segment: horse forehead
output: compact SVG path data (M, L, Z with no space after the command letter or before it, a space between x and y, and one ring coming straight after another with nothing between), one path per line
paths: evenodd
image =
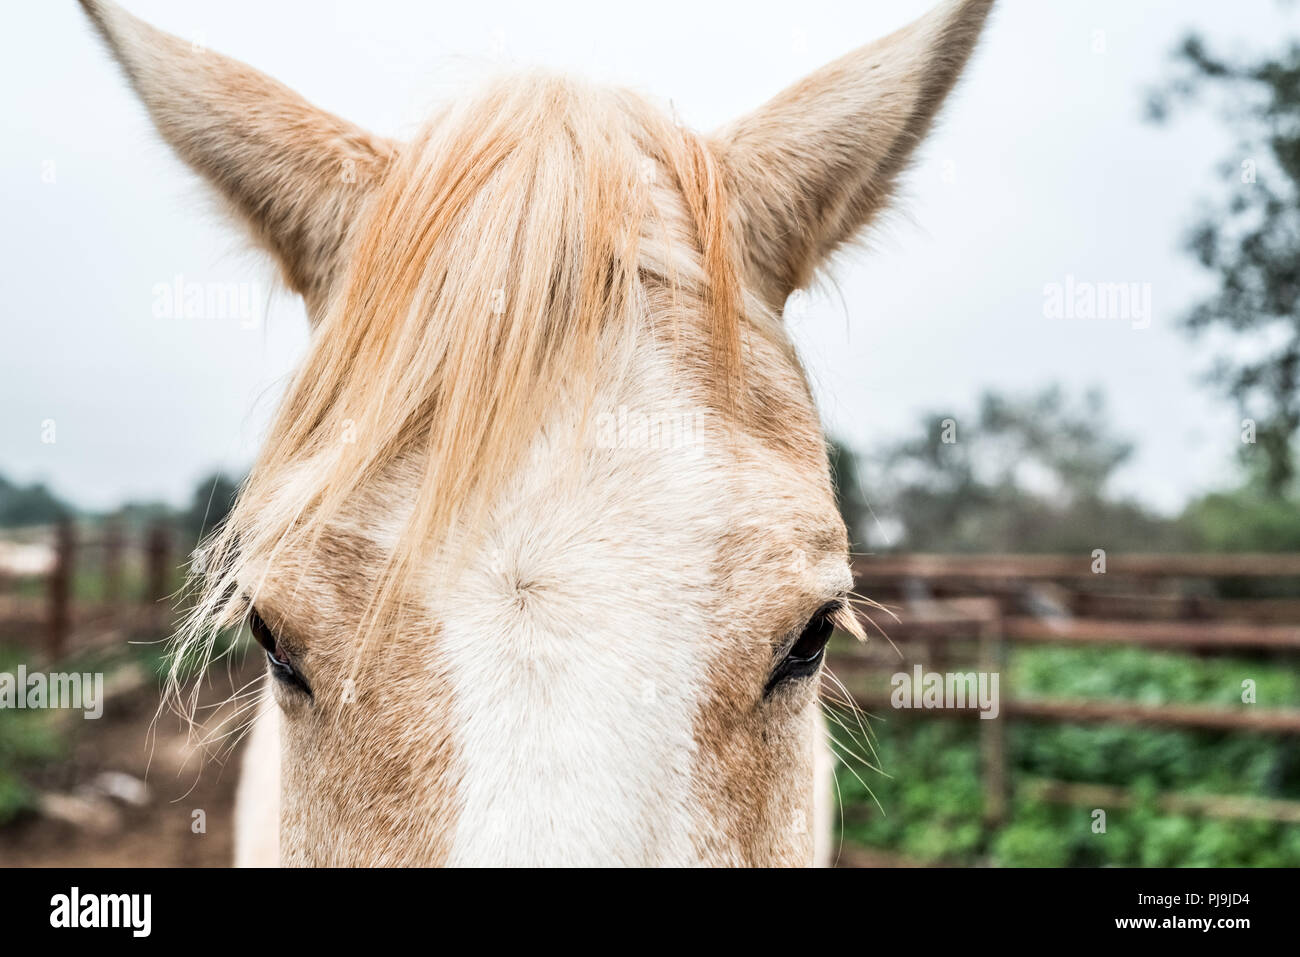
M830 490L824 456L791 455L785 447L739 429L673 376L673 363L656 350L645 349L633 359L633 374L598 392L592 403L563 410L544 430L495 504L474 570L483 589L494 591L513 608L539 608L550 600L576 605L618 594L632 605L705 595L714 600L731 579L731 564L771 551L800 553L810 568L844 557L845 530ZM793 395L787 404L789 428L815 427L815 415Z
M719 435L677 445L634 440L574 460L560 434L541 444L513 482L487 533L484 549L434 609L440 624L435 654L451 700L450 718L459 747L459 807L448 862L521 862L521 854L576 864L600 861L682 864L693 860L701 829L710 827L693 786L703 745L698 736L700 715L714 695L712 659L718 654L766 660L765 641L745 644L718 624L735 600L725 544L736 532L736 461Z
M687 628L691 613L746 599L754 573L767 581L751 586L768 592L776 577L789 587L791 600L800 592L833 590L844 573L846 535L823 468L810 468L748 440L749 452L740 454L727 426L702 405L642 398L605 405L588 415L588 432L574 442L579 429L562 418L543 433L493 504L453 588L413 580L431 620L456 619L461 612L481 629L490 620L504 633L515 627L565 632L573 622L590 633L629 627L633 633L645 633L646 614L663 615ZM353 523L339 532L333 552L373 562L388 551L401 532L391 509L372 511L361 505ZM640 617L641 627L620 621L623 612Z
M656 442L630 430L607 438L616 446L574 457L567 428L550 431L509 486L476 561L447 599L430 608L440 623L432 653L447 684L449 734L458 743L458 817L450 828L448 861L687 864L712 840L740 848L743 814L721 825L698 787L732 758L744 774L755 762L736 759L736 749L761 751L757 736L719 735L718 712L733 716L737 702L757 702L770 663L772 644L843 584L845 537L823 468L804 467L710 419L710 427L682 442Z
M736 564L777 565L772 574L844 556L845 535L829 484L822 432L796 362L775 337L751 336L751 364L746 376L755 427L745 428L723 417L709 401L708 370L688 360L698 343L682 345L676 325L666 331L651 321L630 336L613 336L605 342L606 360L589 397L559 402L482 517L463 582L451 590L413 575L408 584L417 603L423 591L428 616L435 619L454 609L456 595L472 594L513 617L577 611L601 595L621 595L631 605L710 595L716 606ZM423 469L416 454L395 458L374 480L359 489L319 542L328 554L302 556L307 567L294 569L298 589L314 580L314 591L337 590L343 607L365 607L363 592L401 539ZM321 463L307 459L287 466L277 485L288 498L315 481ZM668 307L656 300L647 305L651 319ZM283 511L278 501L265 502L267 513Z

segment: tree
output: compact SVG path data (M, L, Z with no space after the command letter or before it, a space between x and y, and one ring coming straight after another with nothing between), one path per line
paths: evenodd
M225 518L233 507L239 491L239 482L218 471L199 482L192 494L190 506L182 515L183 526L196 542L214 530Z
M38 483L27 486L19 486L0 476L0 527L15 527L50 523L71 513L69 506L56 497L45 485Z
M856 547L865 536L870 507L863 493L858 462L855 453L841 441L832 438L828 440L828 454L833 484L841 514L847 527L852 547Z
M1272 496L1282 495L1292 484L1297 471L1291 442L1300 426L1300 187L1300 43L1292 42L1282 53L1250 63L1236 63L1212 54L1201 37L1191 34L1176 53L1177 75L1163 88L1151 93L1147 115L1157 123L1166 119L1175 105L1217 98L1224 117L1238 135L1237 153L1219 167L1227 193L1190 231L1185 246L1202 266L1218 274L1218 289L1184 318L1184 326L1192 336L1216 328L1240 336L1251 348L1249 356L1219 359L1209 374L1255 423L1255 444L1242 446L1248 467Z
M1105 424L1105 406L1100 393L1092 392L1072 402L1058 386L1024 397L1011 397L993 392L984 393L972 414L931 413L923 417L918 435L887 446L874 457L872 473L879 477L881 511L903 526L903 546L912 550L985 552L1002 551L1073 551L1104 547L1149 549L1173 545L1173 526L1133 503L1109 499L1106 489L1116 469L1130 457L1132 445L1110 434Z

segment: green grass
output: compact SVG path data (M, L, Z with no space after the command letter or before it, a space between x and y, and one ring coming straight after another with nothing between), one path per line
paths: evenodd
M0 826L33 805L35 794L28 781L28 773L40 764L63 755L66 743L58 732L50 711L6 710L0 716ZM19 649L0 643L0 672L14 673L20 663L26 660Z
M882 772L841 766L837 776L844 805L844 840L925 861L992 865L1300 866L1300 826L1164 813L1153 804L1157 792L1248 795L1300 801L1300 740L1280 736L1159 729L1121 725L1075 725L1017 721L1009 728L1008 749L1011 778L1040 777L1125 787L1138 799L1133 807L1107 809L1106 834L1093 834L1091 807L1048 804L1014 796L1006 824L995 830L984 826L978 722L890 711L869 722ZM1292 665L1235 659L1202 658L1133 649L1025 648L1014 651L1002 693L1022 698L1051 696L1241 707L1241 679L1255 680L1259 708L1300 706L1300 676Z

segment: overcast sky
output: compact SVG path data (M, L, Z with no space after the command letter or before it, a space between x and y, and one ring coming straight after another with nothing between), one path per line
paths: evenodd
M1193 26L1230 51L1269 49L1296 30L1295 9L1262 0L1000 0L983 45L907 182L901 211L874 229L870 248L841 262L831 290L814 293L792 325L830 429L862 449L900 435L927 409L960 416L986 386L1022 393L1057 380L1071 388L1102 387L1116 428L1138 442L1139 453L1121 477L1122 490L1164 510L1231 479L1238 432L1235 412L1197 379L1212 355L1179 334L1175 320L1211 283L1180 251L1179 241L1202 201L1221 189L1214 167L1230 153L1231 137L1208 117L1153 128L1142 121L1144 93L1168 73L1169 50ZM0 475L43 480L84 507L108 507L126 498L183 500L202 475L220 467L238 472L248 464L286 377L304 351L307 329L300 303L272 290L272 270L214 210L203 185L168 153L72 0L23 5L0 41L0 106L3 114L0 339ZM258 0L127 0L131 10L167 30L256 65L322 106L387 135L407 134L437 101L502 62L554 67L634 87L672 103L685 121L705 131L754 106L815 67L916 17L928 0L774 3L661 0L657 3L343 0L335 3ZM1075 281L1150 284L1152 321L1057 319L1044 316L1044 286ZM160 292L181 283L239 283L253 298L253 321L160 315ZM54 420L56 442L41 441L46 420Z

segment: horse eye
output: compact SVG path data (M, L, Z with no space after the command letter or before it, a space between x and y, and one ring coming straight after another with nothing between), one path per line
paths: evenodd
M765 696L783 682L810 676L819 670L827 643L834 629L832 617L840 605L833 603L820 609L806 625L799 637L773 672L764 690Z
M295 667L291 658L283 649L274 633L257 611L252 609L249 616L249 627L254 637L265 651L271 672L275 678L312 696L311 688Z

